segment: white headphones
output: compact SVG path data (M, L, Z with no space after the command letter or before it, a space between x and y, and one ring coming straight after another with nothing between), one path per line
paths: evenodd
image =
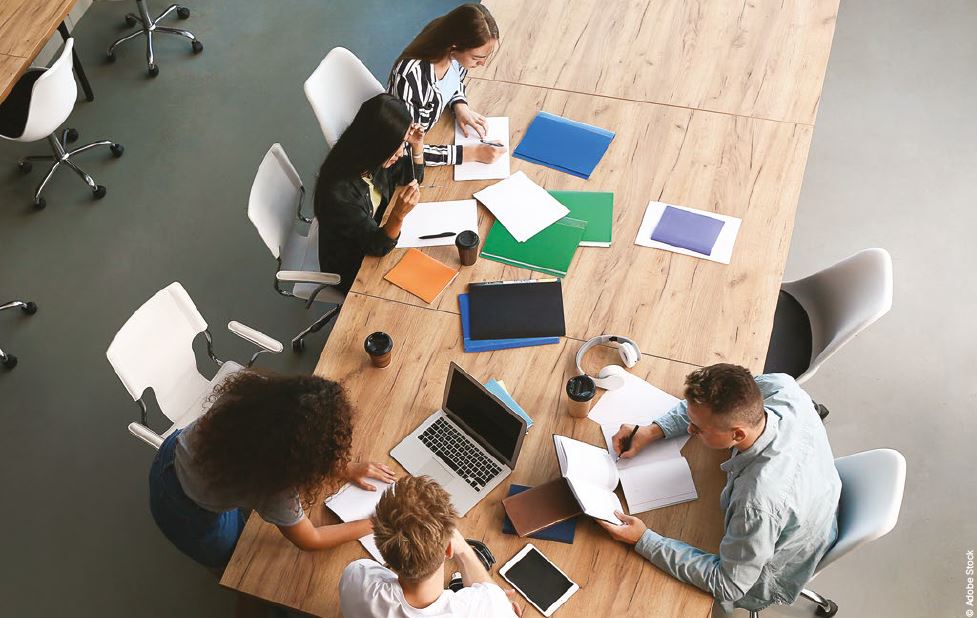
M621 358L627 368L634 367L641 358L641 353L637 343L630 339L622 336L602 335L591 339L584 343L576 354L576 366L579 374L586 375L581 366L581 361L586 352L595 346L610 343L616 344ZM596 386L608 390L612 390L618 388L624 384L627 371L619 365L610 365L601 369L596 376L590 376Z

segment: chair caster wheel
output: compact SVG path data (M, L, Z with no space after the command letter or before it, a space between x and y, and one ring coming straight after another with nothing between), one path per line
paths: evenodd
M189 8L185 7L179 7L177 10L177 14L180 19L188 19L190 16L190 12Z
M304 340L292 340L292 348L294 352L299 353L303 351L304 347Z
M111 153L114 158L120 158L124 153L125 149L123 145L118 143L113 143L110 147Z
M148 75L153 78L157 77L159 73L159 69L157 65L149 65L148 68Z
M17 357L11 354L9 354L2 360L2 364L5 369L10 370L14 368L17 365L18 361Z
M829 618L834 616L838 611L838 607L836 603L830 600L827 600L828 604L828 608L826 609L819 605L815 612L817 616L821 616Z
M46 199L42 197L38 197L33 201L33 206L35 210L43 210L46 206Z
M27 302L25 306L21 307L21 309L24 313L28 315L32 315L36 313L38 308L35 302Z
M126 25L130 27L134 27L137 22L137 21L134 16L130 15L126 15L125 20Z
M102 185L97 185L93 191L93 195L94 199L102 199L106 195L107 191L106 187Z
M22 161L18 163L18 170L23 174L29 174L32 170L32 164L28 161Z
M114 52L106 52L106 61L110 63L114 63L116 60L116 56Z
M73 128L69 128L66 135L66 139L67 143L72 143L76 142L79 138L79 132Z
M203 44L198 40L193 40L192 43L192 50L194 54L200 54L203 50Z

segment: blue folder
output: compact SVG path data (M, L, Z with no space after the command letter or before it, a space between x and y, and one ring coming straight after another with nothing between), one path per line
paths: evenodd
M653 231L651 239L657 242L661 242L672 246L679 247L705 255L710 255L725 222L719 219L705 215L687 211L682 209L666 206L660 220Z
M491 339L475 340L470 338L469 298L468 293L458 295L459 308L461 316L463 339L463 348L465 352L478 352L526 347L559 343L560 337L543 337L500 339Z
M527 431L533 426L534 422L523 409L494 378L488 381L485 385L486 389L503 401L513 412L524 418L527 422Z
M584 179L588 179L610 145L615 133L601 128L540 111L527 129L524 137L513 153L514 157L556 169Z
M575 536L576 518L570 519L557 523L531 534L527 535L528 537L542 540L549 540L572 544ZM504 514L504 519L502 529L502 533L513 535L517 533L508 516ZM523 492L531 487L514 484L511 484L508 493L508 497Z

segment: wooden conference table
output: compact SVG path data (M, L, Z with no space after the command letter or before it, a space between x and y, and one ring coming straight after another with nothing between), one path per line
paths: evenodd
M321 356L315 374L343 382L359 412L353 445L356 458L390 461L389 450L439 405L449 362L454 360L479 379L500 378L535 421L510 482L534 486L559 474L551 438L554 432L602 445L597 424L565 415L563 385L576 372L572 361L581 341L604 332L636 338L646 356L631 372L680 397L685 374L697 367L726 360L762 370L837 11L837 0L801 2L763 0L735 9L674 0L651 4L624 0L538 1L496 0L487 3L499 21L503 44L488 68L469 79L468 92L473 108L489 115L510 116L511 144L517 145L531 118L541 109L614 130L612 145L588 182L513 158L512 166L548 189L614 191L614 238L611 248L580 248L563 283L568 335L560 344L466 355L462 349L456 296L471 281L532 277L534 273L483 259L462 270L455 282L430 306L381 279L404 252L365 260ZM558 613L562 616L709 616L712 597L664 574L608 536L589 519L581 517L573 545L533 541L582 587ZM225 586L315 615L338 616L338 582L345 564L366 554L357 543L317 554L298 551L272 526L252 516L221 581ZM743 221L730 266L632 244L649 200L659 200L741 217ZM654 530L715 552L724 531L717 498L725 479L718 466L727 454L705 449L694 439L685 447L700 499L640 515ZM470 512L460 525L466 536L484 540L503 563L527 541L500 533L505 482ZM422 200L464 199L490 182L452 183L450 168L426 170ZM396 342L393 363L386 369L372 369L361 346L365 336L377 329L390 333ZM594 350L583 368L592 371L614 360L613 349ZM451 142L450 118L431 131L429 143ZM449 247L423 250L450 265L458 266L457 252ZM320 505L310 515L315 523L336 522L336 518ZM494 219L480 206L479 232L483 239ZM527 604L526 616L540 615Z

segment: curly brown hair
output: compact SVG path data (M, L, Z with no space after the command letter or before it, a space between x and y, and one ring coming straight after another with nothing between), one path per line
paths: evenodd
M759 424L764 418L763 398L754 378L747 368L733 364L721 363L698 369L687 375L685 382L685 399L694 404L708 407L712 414L724 419L729 423L743 422L751 426Z
M293 488L298 493L306 510L315 503L326 489L335 489L349 464L352 439L352 410L341 384L311 375L290 376L248 370L235 373L218 386L211 395L212 407L197 422L195 434L195 460L210 481L220 486L246 489L251 496L268 497Z

